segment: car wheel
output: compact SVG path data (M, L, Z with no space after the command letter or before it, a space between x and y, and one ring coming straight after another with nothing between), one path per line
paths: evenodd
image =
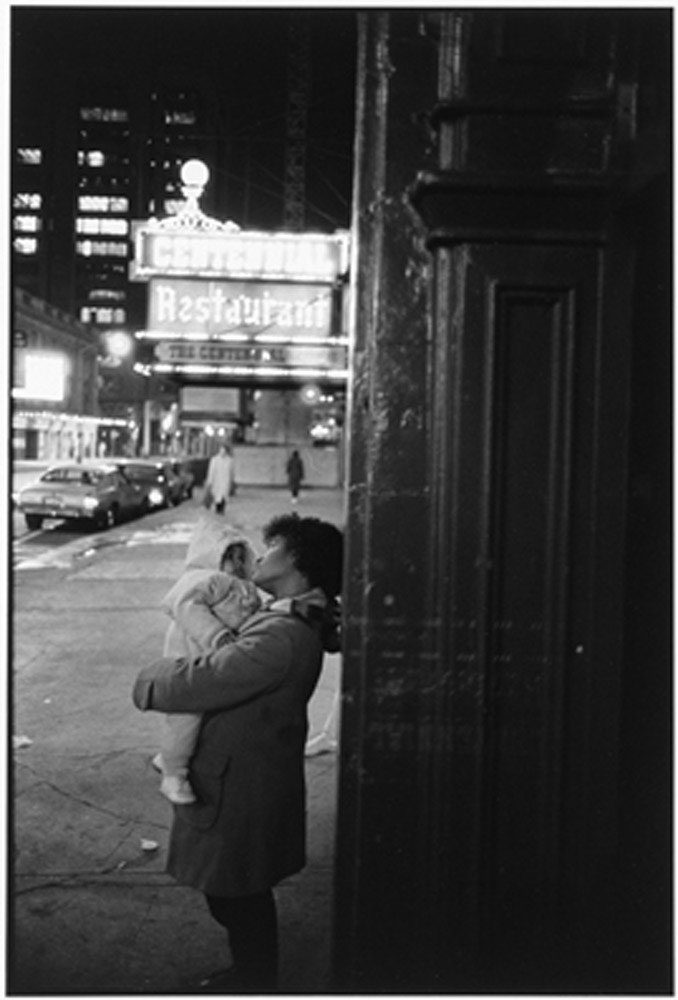
M100 512L97 518L97 527L102 530L106 530L112 528L115 524L117 519L116 516L116 511L114 507L110 507Z
M25 517L26 524L29 530L40 530L42 526L43 520L42 516L33 514L26 514Z

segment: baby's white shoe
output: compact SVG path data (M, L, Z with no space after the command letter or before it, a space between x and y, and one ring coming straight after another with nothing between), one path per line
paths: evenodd
M186 778L176 775L165 775L161 782L160 791L170 802L180 805L190 804L197 801L190 784Z

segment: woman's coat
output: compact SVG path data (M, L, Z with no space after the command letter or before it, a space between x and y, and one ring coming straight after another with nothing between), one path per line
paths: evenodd
M263 609L248 619L233 643L195 661L162 659L141 671L134 687L133 701L140 710L205 713L196 751L190 766L189 779L198 799L197 804L176 806L166 870L178 881L212 895L237 896L258 893L300 870L305 865L305 800L304 749L308 730L307 705L319 677L323 653L318 624L296 613Z

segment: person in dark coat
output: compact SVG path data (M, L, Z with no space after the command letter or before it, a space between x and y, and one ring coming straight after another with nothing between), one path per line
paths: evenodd
M304 478L305 474L303 463L298 451L294 450L289 458L286 466L286 470L291 496L292 505L297 503L300 486Z
M195 659L162 659L141 670L133 688L133 701L140 710L203 713L202 725L188 776L198 800L193 804L175 806L166 870L178 881L204 892L212 916L227 929L234 965L229 974L205 983L205 988L273 992L277 984L278 929L273 887L306 865L304 749L308 730L307 705L319 677L323 655L323 635L330 633L342 576L342 533L330 523L291 514L275 518L264 528L265 553L257 562L252 580L271 597L253 614L230 643Z

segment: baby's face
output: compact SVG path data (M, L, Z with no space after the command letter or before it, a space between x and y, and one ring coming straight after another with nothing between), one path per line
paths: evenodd
M254 567L254 555L250 547L239 543L235 543L228 547L224 556L221 567L224 572L228 572L243 579L251 579Z

